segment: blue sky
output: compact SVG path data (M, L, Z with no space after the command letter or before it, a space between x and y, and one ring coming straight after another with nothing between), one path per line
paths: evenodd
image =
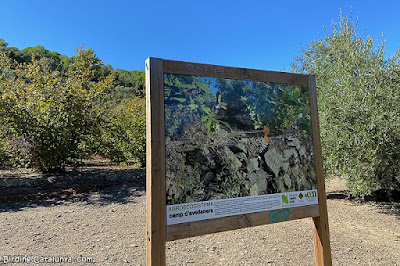
M279 71L288 71L295 55L299 55L301 47L324 35L324 25L329 28L332 20L337 22L341 9L344 16L359 16L358 30L360 34L368 33L375 41L382 40L382 32L387 39L386 51L388 56L393 55L400 46L400 1L343 0L331 1L323 0L269 1L223 1L213 0L193 1L189 0L179 1L122 0L106 1L101 0L93 1L79 0L62 1L24 0L0 0L0 38L20 49L41 44L47 49L71 56L75 54L74 49L84 44L86 48L93 48L100 59L116 68L131 70L136 69L144 69L144 60L150 56L168 59Z

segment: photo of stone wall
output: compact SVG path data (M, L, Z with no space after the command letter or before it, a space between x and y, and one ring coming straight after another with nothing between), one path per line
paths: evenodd
M168 205L183 203L268 194L315 189L316 183L308 98L308 88L304 86L236 80L220 79L192 76L165 74L166 171L166 196Z

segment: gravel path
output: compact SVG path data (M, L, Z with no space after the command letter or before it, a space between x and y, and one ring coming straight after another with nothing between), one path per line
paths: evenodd
M53 257L68 256L73 260L93 260L95 265L145 265L145 227L146 223L145 212L145 193L143 185L131 184L106 188L100 191L77 195L63 199L40 200L11 203L0 203L0 264L5 260L4 256L31 256ZM314 265L311 224L311 218L227 232L182 240L167 243L167 265ZM345 199L343 183L336 179L328 183L328 209L331 233L333 265L400 265L400 209L398 204L359 203ZM84 263L73 263L69 265L84 265ZM61 265L55 262L50 265Z

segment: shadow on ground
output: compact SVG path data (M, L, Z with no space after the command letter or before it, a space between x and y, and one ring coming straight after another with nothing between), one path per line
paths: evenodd
M105 205L114 203L123 204L135 201L135 197L143 195L145 190L145 169L141 168L129 169L114 169L110 168L104 169L86 169L82 170L71 170L61 174L43 175L38 178L33 186L1 188L0 197L0 212L13 211L18 211L28 207L48 206L52 206L76 202L83 202L87 204Z
M328 192L326 196L328 200L331 199L348 200L357 204L372 204L376 206L379 210L379 212L383 214L387 214L396 216L396 218L400 220L400 206L399 191L392 191L389 195L391 196L387 198L387 193L383 193L383 191L378 191L374 192L371 196L367 196L362 200L358 198L352 197L348 194L346 190L337 190L335 191Z

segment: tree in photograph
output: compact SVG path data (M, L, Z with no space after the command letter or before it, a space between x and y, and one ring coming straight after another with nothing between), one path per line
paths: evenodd
M370 36L358 36L357 31L357 24L350 19L340 16L338 25L332 24L331 32L327 30L324 37L309 44L295 60L291 71L316 75L318 95L322 146L323 146L324 164L328 173L345 177L351 194L362 197L378 190L384 191L389 197L392 190L400 190L400 68L399 64L400 50L390 58L385 57L385 40L377 47Z

